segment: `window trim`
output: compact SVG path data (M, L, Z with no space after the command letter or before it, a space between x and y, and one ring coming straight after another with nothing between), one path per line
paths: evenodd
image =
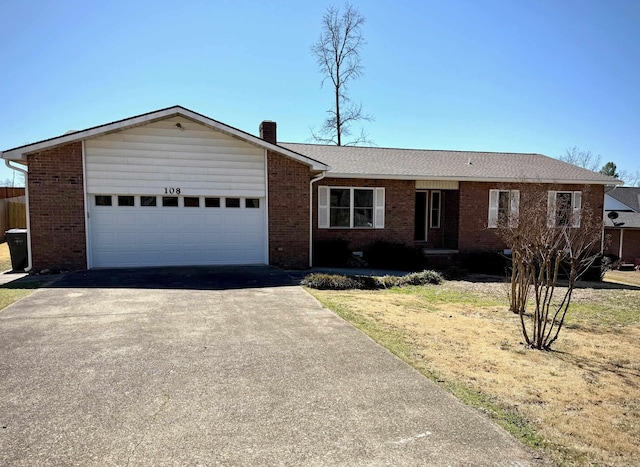
M136 207L136 196L132 195L116 195L117 207ZM120 203L125 201L125 200L129 200L133 203L131 204L122 204Z
M547 216L548 217L547 224L548 228L563 228L568 226L574 228L579 228L581 223L582 197L582 191L558 190L549 190L548 193ZM558 194L570 194L571 198L571 208L570 217L571 222L566 224L558 224L557 199Z
M384 229L385 205L385 187L355 186L330 186L322 185L318 187L318 229L347 229L354 230ZM371 190L373 193L373 222L371 227L361 226L354 226L354 219L355 205L354 190ZM331 226L331 189L342 190L349 190L349 226Z
M442 190L430 190L429 209L429 228L436 229L441 228L441 222L442 200ZM434 205L433 200L434 194L438 194L438 205L436 210L437 212L437 226L433 221Z
M94 205L97 207L113 207L113 195L93 195L94 197ZM101 199L106 201L107 197L109 200L109 204L104 204L98 203L98 198L102 198Z
M318 186L317 197L317 214L318 228L325 229L360 229L364 230L373 229L384 229L385 205L385 187L355 186ZM349 190L349 226L330 226L330 214L331 210L330 201L331 189L336 189ZM354 190L371 190L373 195L372 216L373 214L372 226L354 226L355 203Z
M509 227L514 228L518 226L520 191L518 190L496 189L489 189L489 203L487 228L493 229L494 228L498 228L499 218L499 201L501 192L505 192L509 193Z
M225 197L224 200L224 208L227 209L237 209L241 208L242 204L242 198L240 197ZM229 200L233 200L233 205L229 205ZM237 199L237 205L234 204Z

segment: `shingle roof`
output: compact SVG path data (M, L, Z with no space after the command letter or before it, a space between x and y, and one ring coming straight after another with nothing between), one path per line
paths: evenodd
M640 213L640 187L619 187L606 193L609 194L608 195L617 200L628 206L635 211Z
M288 143L279 143L279 145L330 165L329 176L346 177L425 179L489 181L528 181L609 184L623 183L611 177L594 172L539 154L480 152L440 150L425 150L340 146Z

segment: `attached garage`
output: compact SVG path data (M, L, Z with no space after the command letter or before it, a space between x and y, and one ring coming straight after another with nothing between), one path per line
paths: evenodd
M276 123L268 121L261 122L259 137L250 134L179 106L175 106L12 149L1 154L6 161L28 167L27 183L29 263L27 270L65 270L115 267L272 264L285 267L305 267L309 263L310 213L310 180L328 169L326 165L276 144Z
M85 140L85 156L88 216L89 220L88 261L91 267L116 267L235 264L267 264L265 150L261 148L181 116L174 117Z

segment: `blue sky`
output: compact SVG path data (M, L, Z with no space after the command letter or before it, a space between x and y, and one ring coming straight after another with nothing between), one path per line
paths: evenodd
M557 158L573 145L600 155L628 171L640 170L640 0L535 0L353 1L366 18L364 32L367 42L362 54L366 74L350 86L350 96L376 117L365 128L377 146L541 153ZM0 0L0 150L178 104L256 135L261 120L276 120L280 141L305 142L310 138L310 127L319 127L331 102L331 89L320 87L321 76L308 49L319 36L322 15L330 2L213 0L205 1L17 1ZM4 166L0 170L0 181L13 176Z

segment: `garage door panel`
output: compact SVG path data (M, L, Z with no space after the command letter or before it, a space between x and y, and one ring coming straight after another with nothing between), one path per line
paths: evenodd
M136 195L136 205L132 207L114 206L94 206L90 214L91 234L92 267L123 267L177 265L263 264L265 260L265 216L264 203L261 198L261 208L205 208L203 198L200 207L184 207L181 200L180 207L140 206L140 198Z

